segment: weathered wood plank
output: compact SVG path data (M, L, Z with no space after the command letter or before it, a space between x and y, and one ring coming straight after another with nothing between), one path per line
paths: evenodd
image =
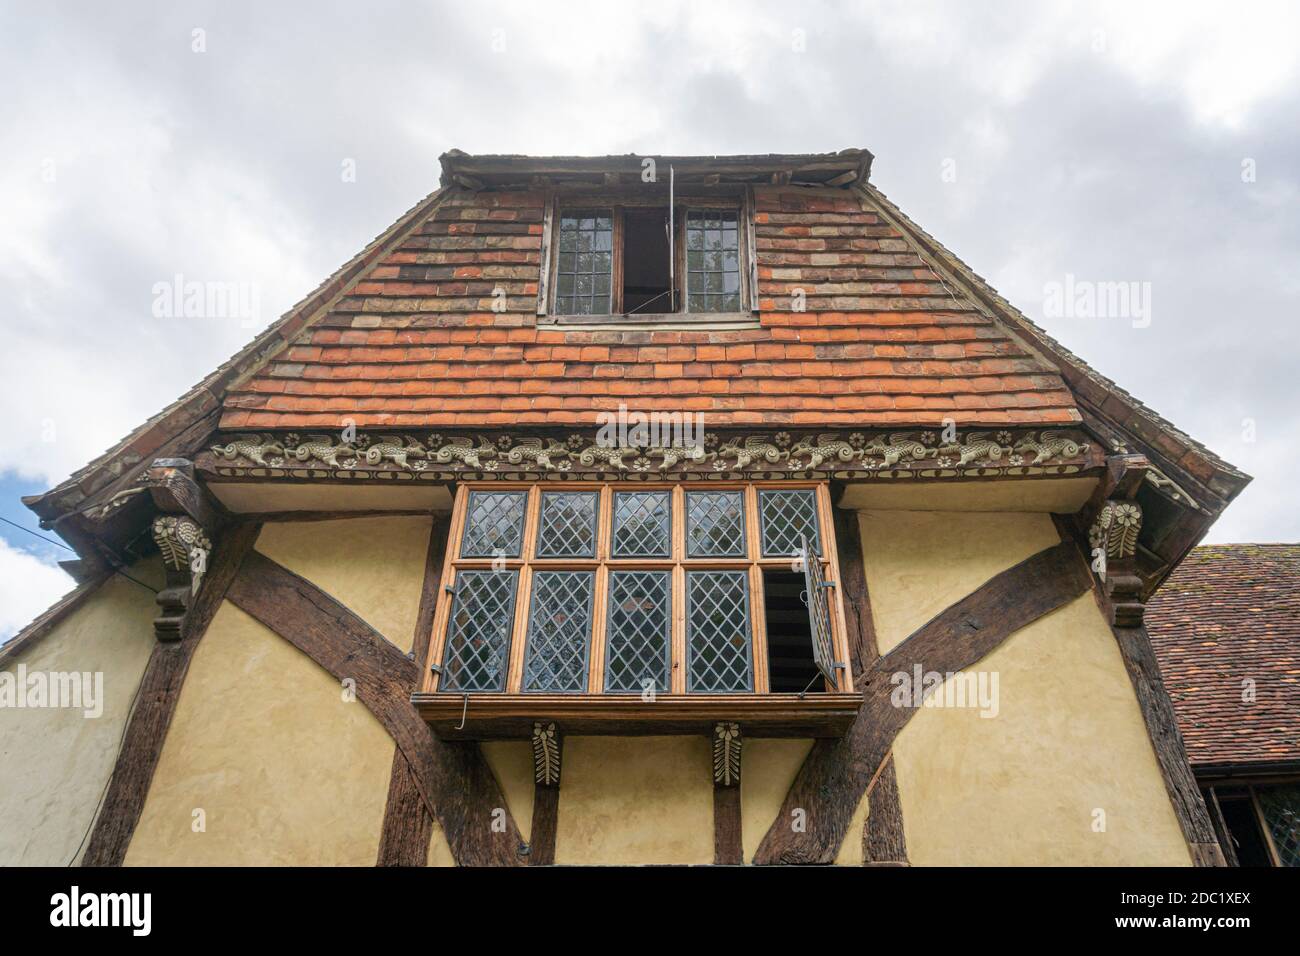
M869 809L863 837L863 859L865 864L904 864L908 862L901 804L892 752L888 757L868 795Z
M507 807L504 817L494 817L494 811L508 806L476 743L438 741L410 703L410 690L417 677L417 665L360 618L319 588L255 551L248 556L228 595L238 607L296 646L335 678L354 680L356 696L383 725L412 766L413 777L425 803L443 829L458 865L520 865L522 840Z
M715 786L713 796L714 832L714 865L743 865L742 824L740 786Z
M555 861L556 843L558 825L559 787L536 785L534 792L533 810L531 821L529 865L536 866L552 865Z
M1136 695L1172 805L1196 866L1227 866L1207 809L1189 765L1172 703L1165 689L1153 648L1144 627L1114 627L1113 631Z
M381 866L425 866L435 820L422 799L408 759L400 749L395 749L377 862ZM413 636L411 657L417 665L415 681L410 690L415 690L427 661L427 656L440 582L447 537L448 523L445 517L435 516L431 524L418 613Z
M865 701L849 732L841 740L818 740L808 755L778 815L755 855L754 863L832 863L858 804L901 731L917 707L892 705L890 675L922 666L923 671L956 672L975 664L1020 629L1089 590L1089 570L1072 542L1062 542L995 576L970 595L948 608L868 667L861 686ZM802 833L790 824L797 816L806 822Z
M82 866L117 866L123 863L132 835L137 826L193 654L252 548L261 526L249 523L232 528L215 544L211 566L190 610L184 638L174 642L155 642L128 722L113 771L82 862Z

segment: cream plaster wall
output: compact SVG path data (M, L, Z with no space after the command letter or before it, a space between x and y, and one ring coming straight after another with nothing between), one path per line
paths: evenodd
M42 638L11 660L3 670L16 675L19 664L25 664L28 672L102 672L103 715L88 719L83 709L0 709L0 865L66 866L84 854L82 839L90 826L103 789L114 766L125 719L155 643L152 622L157 612L153 593L117 575L106 582ZM156 587L161 586L161 572L155 574L148 561L128 569L131 575Z
M391 516L304 522L269 522L264 525L255 546L258 551L316 585L349 608L403 651L411 650L423 582L432 518L424 516Z
M480 744L481 749L503 793L508 808L525 843L531 840L531 823L534 795L534 774L531 741L493 741ZM561 754L562 768L566 754Z
M557 828L556 863L561 864L705 864L713 861L712 776L710 742L702 737L570 737L565 740Z
M977 709L922 708L902 731L893 747L910 860L918 865L1190 864L1189 854L1171 804L1133 690L1112 633L1089 592L1017 633L972 669L998 673L998 716L982 718ZM926 621L1003 570L1059 540L1047 514L862 513L860 517L869 592L882 649L887 651ZM862 838L857 819L841 852L842 860ZM1095 811L1104 811L1105 832L1094 831ZM865 799L857 814L865 819Z
M914 631L991 578L1060 540L1049 514L1031 513L860 511L860 527L867 581L880 652L885 654Z
M376 860L394 750L392 739L360 701L344 702L340 683L282 638L227 601L219 610L194 655L126 863L132 865L373 865ZM192 832L193 810L205 811L206 832Z
M813 744L812 739L768 739L742 739L741 790L742 843L744 862L751 862L756 850L780 811L783 802L797 773Z

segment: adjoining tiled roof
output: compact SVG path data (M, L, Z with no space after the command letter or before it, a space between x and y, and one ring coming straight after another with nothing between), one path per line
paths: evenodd
M960 425L1044 425L1080 422L1074 399L1059 373L933 272L901 232L871 208L860 192L757 187L754 194L760 306L757 328L643 329L576 329L538 326L535 312L544 216L542 191L453 192L331 308L296 335L290 347L227 393L221 423L225 429L331 427L348 418L358 426L462 426L586 424L624 402L634 411L703 411L710 426L763 424L880 426L934 424L949 416ZM792 309L796 289L805 290L806 312ZM493 311L495 289L504 290L504 311Z
M1145 619L1193 766L1215 766L1269 762L1300 762L1300 544L1237 544L1196 547L1151 600ZM1242 698L1253 680L1254 702Z

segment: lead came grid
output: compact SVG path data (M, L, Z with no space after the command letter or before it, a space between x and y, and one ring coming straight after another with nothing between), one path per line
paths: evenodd
M668 492L638 492L634 493L616 492L614 498L613 553L615 557L668 557L670 553L670 535L671 525L670 496Z
M475 492L470 493L465 530L462 543L461 557L519 557L521 548L526 499L526 492Z
M765 557L793 556L800 553L802 540L805 536L811 541L815 552L821 555L821 547L818 529L816 496L812 490L761 490L759 495L762 530L762 552Z
M699 571L687 573L688 605L688 691L706 693L751 691L753 686L752 673L747 572L741 571Z
M448 690L466 692L504 690L506 669L513 618L517 571L463 571L459 574L448 628L447 649L444 656L442 686Z
M689 557L746 557L744 530L744 507L742 490L717 492L687 492L687 553Z
M608 314L610 310L612 265L612 214L607 210L583 210L566 212L561 215L558 245L556 313L571 315Z
M533 578L530 616L527 641L527 653L523 686L526 691L579 692L586 690L589 641L592 627L591 617L594 573L589 571L537 571Z
M736 212L721 210L689 210L686 225L686 241L688 312L740 312L739 237Z
M608 605L605 691L610 692L639 692L652 688L658 692L669 692L670 623L671 619L670 576L668 571L620 571L610 573Z
M597 503L597 492L547 492L542 494L537 549L537 557L570 557L593 558L595 554Z

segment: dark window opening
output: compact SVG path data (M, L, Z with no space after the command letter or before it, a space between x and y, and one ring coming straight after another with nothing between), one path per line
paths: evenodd
M671 293L670 261L668 209L664 208L629 208L624 211L623 274L623 312L667 313L674 311L674 297Z
M764 610L766 623L770 692L775 693L825 692L825 681L814 662L811 628L808 609L802 597L806 587L804 573L764 569L763 574Z
M1233 797L1220 791L1218 795L1219 804L1229 835L1233 842L1239 865L1243 867L1271 867L1273 862L1249 796Z

